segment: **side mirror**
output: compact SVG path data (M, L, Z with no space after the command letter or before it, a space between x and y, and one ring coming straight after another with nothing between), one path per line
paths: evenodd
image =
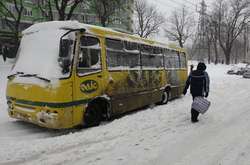
M69 58L64 58L62 57L58 59L59 65L60 65L62 69L62 73L65 74L69 72L70 70L70 63L71 63Z

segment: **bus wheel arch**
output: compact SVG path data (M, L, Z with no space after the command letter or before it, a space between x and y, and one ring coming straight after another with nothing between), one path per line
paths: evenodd
M111 108L109 100L106 99L101 97L98 97L89 102L86 108L86 110L84 114L83 113L84 122L84 126L90 127L93 126L97 126L99 125L101 121L105 120L109 120L111 117Z
M170 99L171 88L172 87L169 86L165 87L165 88L162 94L162 101L161 99L160 104L163 104L161 105L166 104L167 104Z

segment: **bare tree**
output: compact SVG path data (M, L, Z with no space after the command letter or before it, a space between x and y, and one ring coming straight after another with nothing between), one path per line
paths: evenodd
M188 11L184 5L180 11L182 12L179 12L179 10L175 10L169 18L167 22L168 23L167 28L164 29L167 37L169 39L172 41L176 41L178 42L180 47L183 47L187 39L191 36L192 28L194 27L195 23L193 17Z
M89 0L89 5L90 9L92 9L97 15L99 19L102 26L105 27L106 27L112 16L114 16L115 12L118 10L123 10L123 0Z
M216 7L217 17L215 17L213 21L216 25L218 29L218 39L220 46L222 49L225 56L226 64L230 64L231 60L231 54L234 43L234 42L242 32L246 25L249 20L250 16L249 9L248 9L250 4L249 0L229 0L229 4L227 1L223 0L219 0L218 2L217 0Z
M16 50L19 44L19 34L21 21L23 14L24 8L23 4L23 0L13 0L14 6L14 10L12 10L9 8L8 7L6 1L0 1L0 9L1 7L0 14L1 16L5 21L7 25L12 32L14 36L13 39Z
M165 21L164 17L158 12L157 11L156 7L154 6L149 5L145 0L136 0L135 3L135 12L136 16L135 25L135 33L139 35L141 37L146 38L151 35L159 32L160 28L160 27Z
M54 10L56 10L58 14L58 20L70 20L75 10L79 4L84 2L84 0L37 0L37 3L38 7L43 15L49 20L54 20L56 19L54 14L53 11Z
M43 16L47 19L45 20L52 21L54 20L54 17L52 7L52 2L53 4L52 0L37 0L37 4L39 9L42 14L42 16Z

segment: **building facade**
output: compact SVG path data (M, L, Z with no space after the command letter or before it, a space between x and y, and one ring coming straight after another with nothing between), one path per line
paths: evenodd
M31 25L38 22L48 21L48 20L43 14L40 9L38 5L38 0L23 0L23 4L24 8L21 20L19 32L27 28ZM112 20L115 20L107 25L109 26L107 27L122 29L126 31L132 32L133 16L133 10L134 0L124 0L124 6L125 4L124 10L117 10L117 11L114 15ZM79 22L91 24L101 26L100 21L95 13L88 8L89 7L84 4L80 4L76 10L75 10L71 20L78 20ZM7 17L7 18L0 14L0 55L3 45L11 45L11 38L13 38L13 36L11 30L6 21L6 18L9 22L13 21L13 18ZM2 0L0 1L4 1L5 5L11 13L17 14L16 13L15 4L10 0ZM54 15L54 20L58 20L59 17L54 5L52 7L53 17ZM41 3L45 3L45 1L41 1ZM1 8L0 6L0 10L4 10Z

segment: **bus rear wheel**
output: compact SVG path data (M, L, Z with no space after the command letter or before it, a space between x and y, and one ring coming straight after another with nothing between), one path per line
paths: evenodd
M97 126L99 125L102 119L102 114L101 109L97 104L93 104L88 106L84 115L84 126L88 127Z
M160 104L163 104L161 105L166 104L167 104L169 100L169 95L170 97L169 92L170 91L165 90L162 95L162 101L161 99Z

